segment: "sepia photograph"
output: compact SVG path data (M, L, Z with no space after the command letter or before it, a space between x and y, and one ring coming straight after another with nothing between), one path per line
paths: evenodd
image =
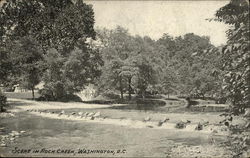
M0 0L0 157L139 157L192 158L250 158L250 51L249 0Z

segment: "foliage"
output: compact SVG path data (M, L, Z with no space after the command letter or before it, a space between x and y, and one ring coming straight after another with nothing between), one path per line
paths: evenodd
M216 88L215 83L219 80L218 76L213 75L214 71L219 72L219 60L217 54L218 50L214 46L210 44L210 41L208 37L202 37L189 33L182 37L178 37L174 38L166 34L161 38L157 41L157 50L159 53L159 55L163 61L160 79L161 83L160 84L164 86L161 88L163 92L167 93L187 95L198 93L203 95L211 95L218 89L218 85Z
M236 113L244 112L243 108L249 108L250 102L250 87L249 89L250 81L250 58L249 53L250 49L250 45L249 14L249 2L244 0L242 1L232 0L229 4L219 9L216 14L218 20L226 23L227 24L231 25L231 28L227 31L228 39L227 45L223 47L222 51L224 63L223 68L225 72L224 81L226 84L224 88L229 92L228 98L229 96L232 100L233 105L238 106Z
M29 35L35 38L42 46L45 51L49 48L55 48L66 54L72 49L79 39L84 38L90 37L94 38L95 34L93 27L94 21L94 14L91 6L87 5L80 0L79 0L74 3L70 0L35 0L31 1L27 0L20 1L12 0L8 0L3 5L0 12L0 17L3 30L1 36L2 40L7 42L20 37L27 36Z
M232 101L233 108L232 108L230 113L226 113L226 118L225 120L230 129L231 133L228 143L231 147L234 152L234 157L245 156L247 157L247 153L249 152L249 116L245 118L248 123L244 126L238 125L232 125L230 121L235 117L232 116L241 114L245 111L249 111L250 101L250 58L249 54L250 46L250 40L249 11L249 1L245 0L240 1L238 0L231 0L228 4L218 10L216 14L216 20L223 22L232 26L230 28L227 32L228 40L227 44L223 47L222 51L222 55L224 76L224 80L223 80L225 84L224 89L228 92L228 96ZM227 120L227 117L232 118Z
M43 54L42 50L39 46L35 39L31 38L33 37L27 36L29 37L23 37L19 40L14 42L11 46L10 53L12 63L13 61L13 66L16 72L15 74L17 78L18 77L19 77L21 84L21 86L27 89L32 90L33 98L34 100L34 89L36 85L40 82L42 72L43 64Z
M153 62L149 59L153 56L146 47L150 46L149 42L153 43L150 38L142 38L138 36L134 37L129 34L127 30L119 26L113 30L106 30L106 29L98 31L98 35L102 42L104 46L101 50L103 56L104 64L100 83L99 87L105 91L109 89L119 90L121 94L121 98L123 99L123 93L128 92L129 96L130 100L132 93L137 93L145 97L146 90L150 84L153 84L154 73Z
M34 89L34 85L40 82L41 75L45 85L44 96L52 95L49 99L53 98L55 100L83 89L85 85L94 81L100 74L100 67L102 63L101 57L98 49L92 43L88 43L88 39L95 39L94 22L94 13L92 7L84 3L80 0L75 1L67 0L35 0L31 1L27 0L20 1L12 0L7 0L2 6L0 10L1 32L0 36L1 40L1 56L10 59L12 64L3 71L5 73L3 79L8 78L18 83L22 83L26 88ZM11 67L17 63L18 67L13 73L9 73ZM1 61L0 64L5 67L10 63ZM5 52L6 48L12 48ZM18 55L19 51L23 53ZM54 49L54 53L50 52Z
M128 91L129 97L133 92L143 97L144 97L146 93L157 94L155 93L176 94L182 94L186 95L199 93L204 97L206 95L213 95L219 93L223 95L221 92L222 82L221 84L220 56L218 56L218 49L211 45L208 37L202 37L192 34L187 34L183 37L174 38L167 34L164 34L163 37L156 41L153 40L149 37L131 36L127 30L118 26L116 29L112 30L103 29L98 31L98 38L100 38L103 44L101 50L102 56L103 54L104 65L100 82L103 83L99 85L100 89L111 89L120 90L121 96Z
M8 80L9 75L13 69L12 68L12 63L11 63L8 51L3 47L0 47L0 68L1 66L0 73L0 81L1 83L5 83L6 80Z
M99 66L103 63L102 62L99 57L98 52L94 52L86 48L82 50L76 47L74 50L72 50L69 57L64 57L55 49L50 49L45 56L46 70L43 77L43 81L45 82L44 90L40 92L45 99L46 97L50 100L61 100L66 96L82 90L86 84L93 83L100 74L100 70Z

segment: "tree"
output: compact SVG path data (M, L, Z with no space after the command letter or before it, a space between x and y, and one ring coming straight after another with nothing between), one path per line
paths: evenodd
M250 48L250 41L249 18L249 1L245 0L240 1L236 0L231 0L229 4L219 9L216 14L217 20L223 22L232 26L227 32L228 40L227 44L222 49L224 65L223 64L223 69L225 72L224 81L226 84L224 88L229 92L228 97L231 98L233 105L235 105L235 112L238 113L243 112L245 108L249 108L250 102L250 87L249 89L250 81L250 58L249 54Z
M63 72L62 68L65 59L62 56L56 49L49 49L44 59L46 63L46 71L44 72L43 79L44 83L45 81L44 89L40 92L43 97L47 100L57 100L62 99L62 97L66 95L64 84L65 82L63 76L62 77Z
M1 29L0 35L2 48L7 48L9 43L13 43L13 41L20 41L25 37L30 37L35 40L42 49L43 53L46 57L45 62L48 62L44 68L45 72L43 79L45 82L46 91L51 91L55 93L52 98L57 99L66 94L75 92L80 90L92 80L100 75L100 66L102 62L101 57L98 52L100 50L94 50L88 42L88 39L95 39L94 22L94 13L92 7L86 4L81 0L72 1L70 0L35 0L31 1L27 0L20 1L12 0L7 0L2 6L0 12ZM17 80L25 78L24 82L26 86L31 87L35 82L30 85L31 81L38 80L38 78L34 78L34 75L28 75L20 76L17 74L15 75L20 77ZM51 62L50 58L55 54L59 61ZM34 74L38 72L30 68L28 74ZM49 53L51 49L55 49L57 53ZM51 70L58 66L56 66L57 62L61 67ZM64 90L62 91L59 95L59 90ZM52 79L49 81L44 78ZM84 75L88 75L88 77L83 77ZM51 73L55 71L55 74Z
M81 0L77 0L74 4L71 0L35 0L31 1L27 0L20 1L12 0L7 0L1 8L0 13L0 21L1 21L3 30L2 31L1 38L6 42L11 41L20 37L29 35L35 38L41 45L45 51L51 48L55 48L61 52L67 54L72 50L79 39L94 38L95 34L93 27L94 23L94 14L93 10L90 5L85 4Z
M127 30L119 26L116 29L112 30L107 30L99 31L99 36L104 44L104 46L102 50L101 49L104 62L104 66L102 72L102 83L103 84L99 85L105 89L118 89L120 92L121 99L123 99L123 95L126 88L124 87L129 87L131 93L131 84L130 86L131 81L132 73L130 73L131 67L129 60L130 61L131 54L133 53L132 45L131 39L132 41L132 37L129 35ZM129 86L125 85L129 82ZM125 81L128 79L128 82Z
M19 78L22 86L32 91L32 97L34 100L34 89L35 87L41 80L43 64L43 52L41 48L36 41L36 40L29 36L28 37L24 37L17 41L13 44L11 49L10 50L10 55L13 66L16 71L15 76Z
M0 73L0 83L6 83L7 79L8 81L9 73L10 75L13 69L12 68L12 64L9 56L10 56L9 52L3 47L0 47L0 68L1 66Z
M210 44L210 41L208 37L201 37L192 33L188 33L182 37L178 37L174 38L167 34L165 34L156 42L157 46L156 50L159 52L154 54L162 59L157 62L163 68L160 71L160 84L164 85L161 89L167 93L177 93L185 95L189 95L193 93L204 93L202 94L209 93L213 88L212 82L213 84L214 79L211 75L210 69L213 68L213 62L217 57L206 51L215 47ZM159 62L162 60L164 62Z
M250 37L249 14L249 0L231 0L228 4L219 9L216 13L216 18L215 20L223 22L231 26L227 33L228 39L227 44L223 47L221 51L222 55L222 63L223 61L222 70L224 71L223 76L224 90L228 93L227 97L231 99L233 107L229 113L223 114L226 116L230 116L233 120L232 116L241 114L245 111L249 110L250 106L250 54L249 56L250 48ZM243 125L235 124L237 125L229 124L230 120L226 119L225 120L229 126L232 135L229 139L228 143L230 144L231 148L234 153L233 157L249 157L249 115L242 115L245 117L247 124ZM235 134L237 136L232 136Z
M102 50L103 58L105 64L103 68L102 79L103 84L99 86L105 89L110 89L114 88L119 90L122 100L124 92L128 92L129 99L131 99L134 92L139 94L144 97L147 89L150 84L154 84L155 74L154 68L158 65L156 58L154 54L154 44L155 42L148 37L132 36L127 32L129 31L119 26L116 29L112 30L103 29L98 32L98 35L103 43L104 46Z
M75 49L71 51L70 55L66 60L64 63L63 68L63 78L65 78L65 82L67 83L65 86L67 92L72 92L70 93L81 91L87 84L91 83L93 84L96 79L101 75L101 67L99 66L103 65L103 62L99 53L98 50L92 50L88 48L84 48L80 49L76 47Z

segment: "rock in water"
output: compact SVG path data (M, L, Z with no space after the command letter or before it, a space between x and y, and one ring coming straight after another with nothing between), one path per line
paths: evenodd
M73 112L72 111L71 115L75 115L77 113Z
M146 119L145 117L143 121L146 122L151 120L151 118L150 117L146 117Z
M89 115L88 114L90 113L86 112L84 114L85 117Z
M78 112L78 115L82 116L83 114L83 112Z
M99 117L100 116L100 112L98 112L93 115L95 117Z
M229 127L230 123L229 125L229 122L226 121L224 124L225 126Z
M165 117L162 121L164 123L168 121L170 119Z
M65 114L64 110L63 110L57 115L60 116L64 114Z
M162 125L164 122L163 121L159 121L158 124L158 126L162 126Z
M95 114L92 112L90 114L89 112L87 116L91 117Z
M196 130L202 130L203 129L203 125L199 123L198 124L195 129Z

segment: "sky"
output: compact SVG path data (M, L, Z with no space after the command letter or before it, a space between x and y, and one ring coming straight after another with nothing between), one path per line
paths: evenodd
M165 32L172 36L181 36L187 33L193 33L202 36L209 36L212 44L216 46L223 44L225 44L227 39L225 31L228 29L228 26L223 23L217 22L210 22L206 19L215 17L216 10L228 3L228 1L92 1L85 1L85 3L92 4L95 14L95 27L100 28L114 29L118 25L128 29L130 34L133 35L148 36L156 40L160 38Z

